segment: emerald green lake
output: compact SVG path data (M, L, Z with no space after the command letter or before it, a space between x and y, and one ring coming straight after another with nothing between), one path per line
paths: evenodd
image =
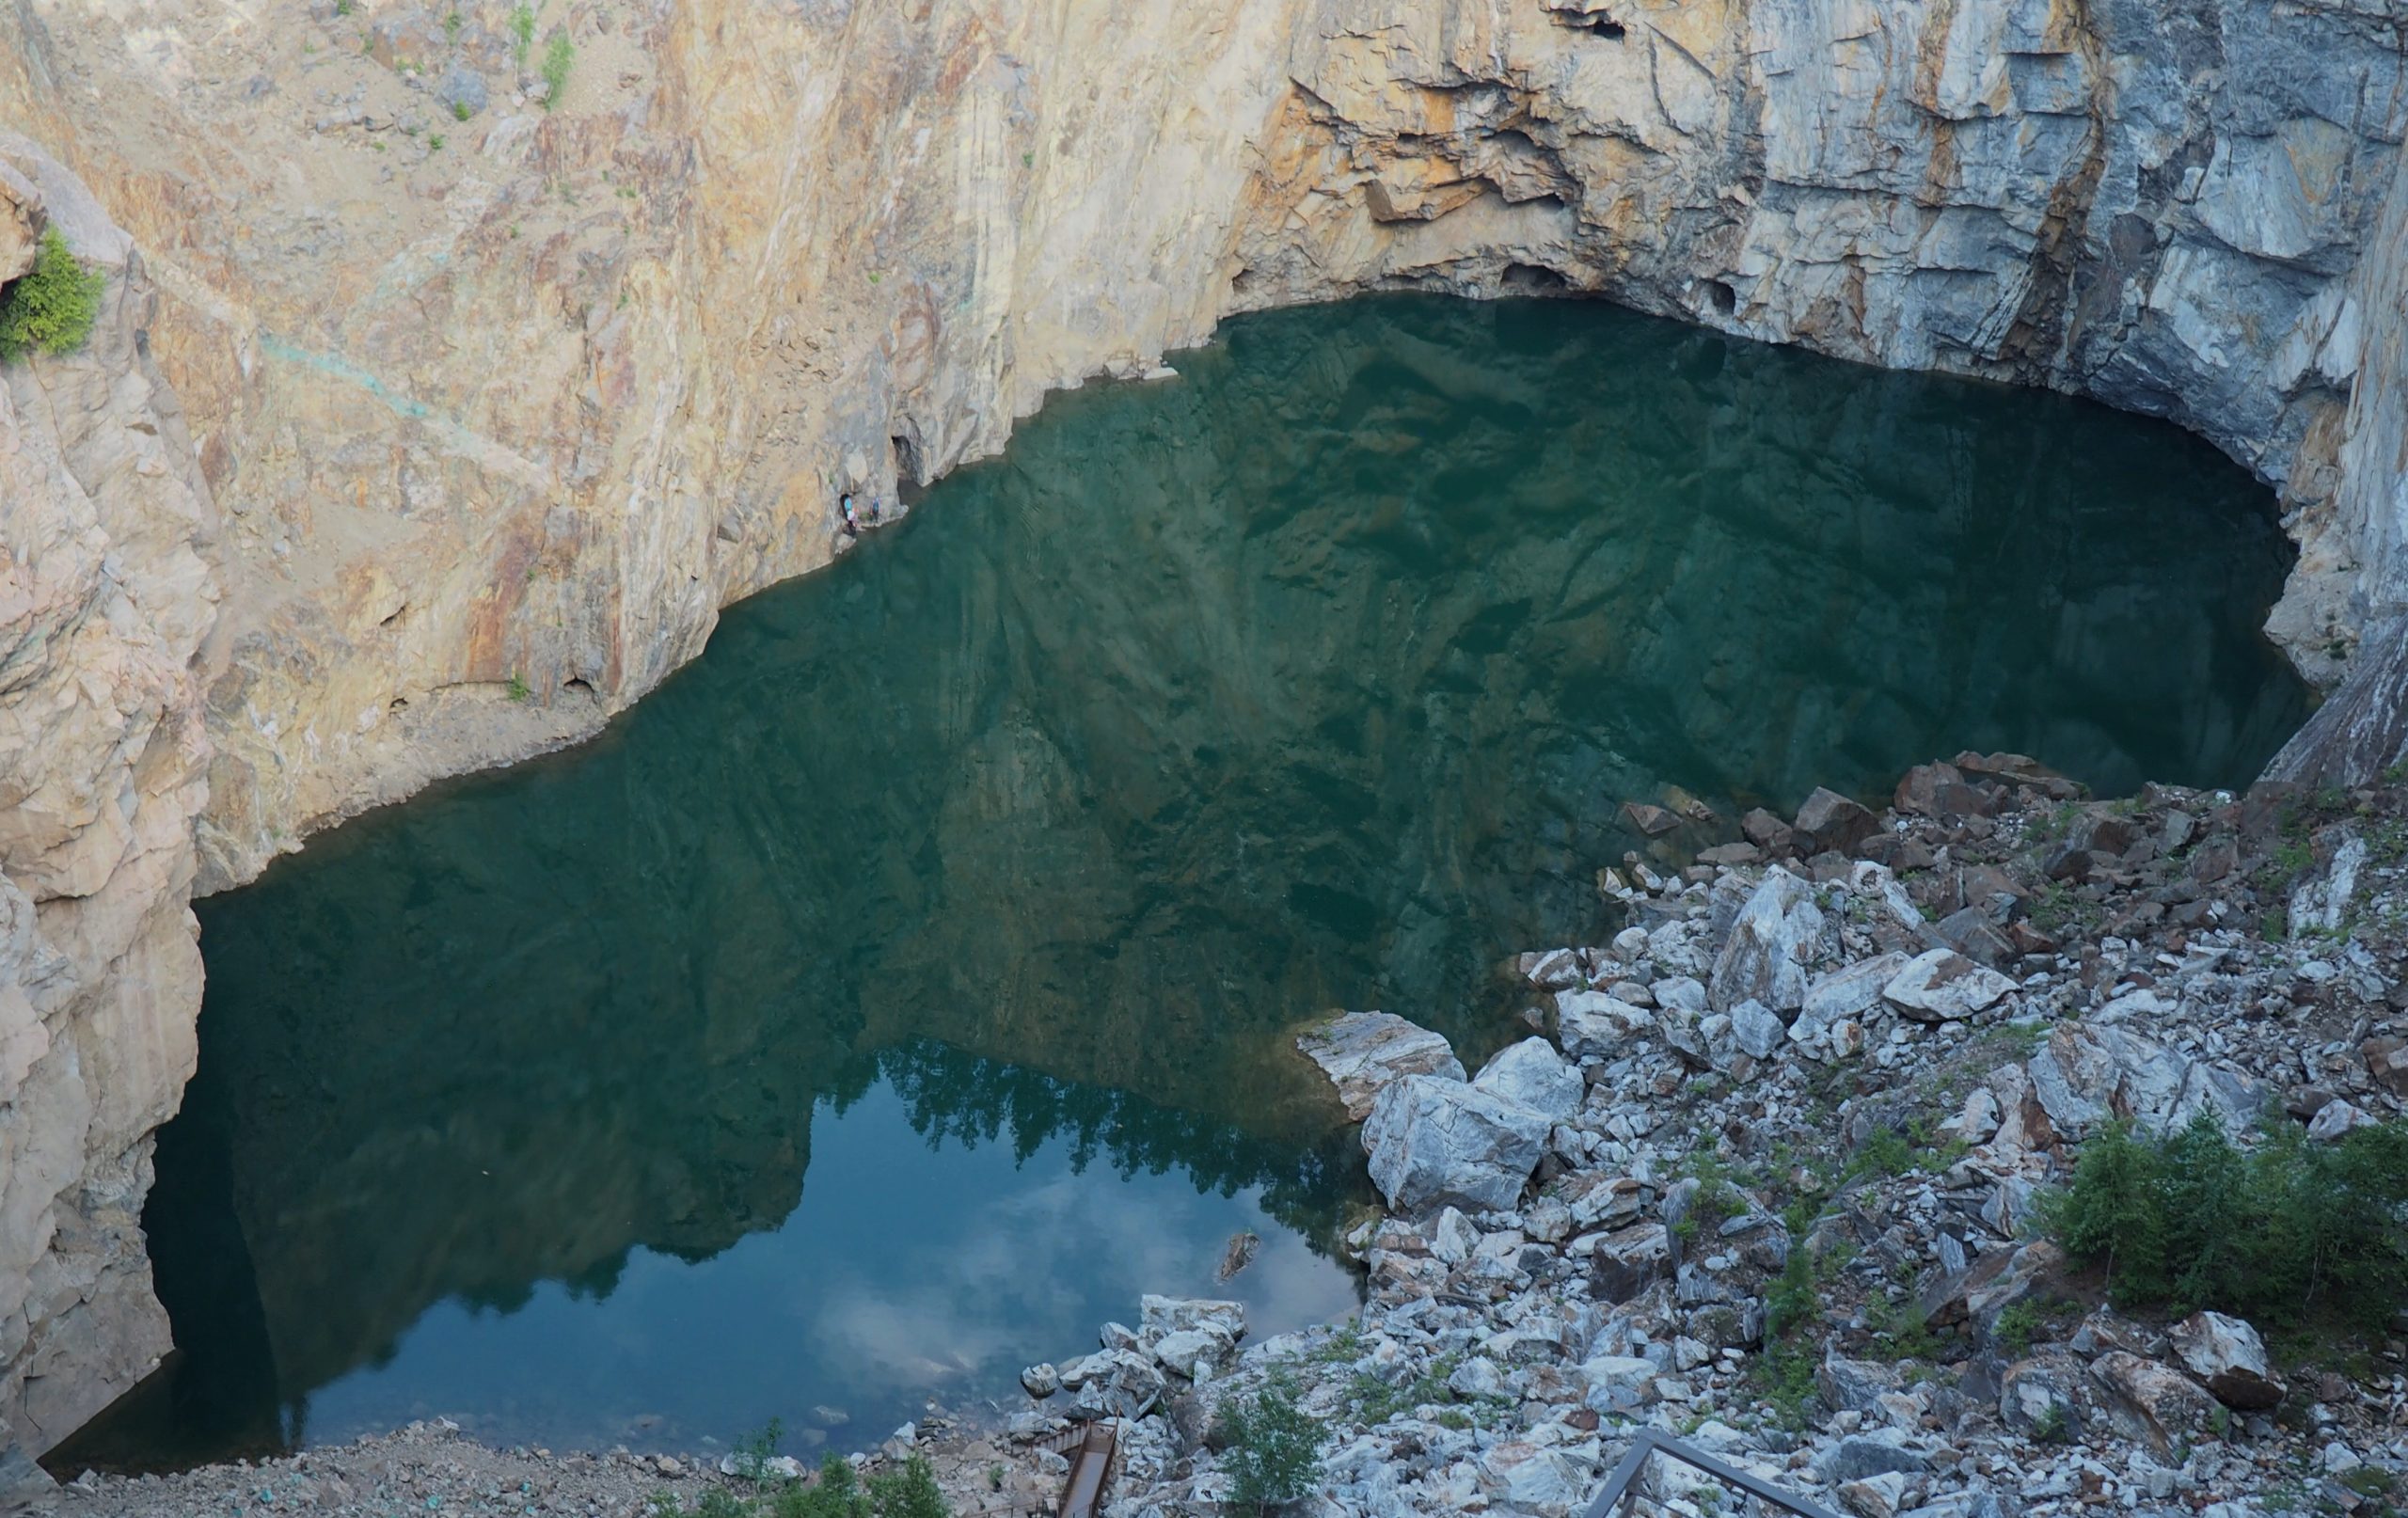
M440 1415L500 1441L681 1448L780 1418L837 1448L879 1441L927 1400L1010 1395L1020 1367L1081 1352L1144 1290L1242 1295L1265 1331L1346 1311L1356 1289L1332 1249L1339 1210L1364 1191L1354 1137L1288 1043L1294 1023L1329 1007L1386 1007L1446 1030L1472 1056L1500 1043L1518 1001L1495 968L1506 956L1609 932L1594 873L1636 845L1616 814L1674 783L1723 808L1793 808L1814 784L1878 794L1910 763L1969 748L2027 751L2111 793L2146 779L2242 784L2305 715L2305 691L2258 630L2289 562L2265 490L2208 447L2166 426L2051 395L1857 368L1585 304L1398 297L1238 319L1156 385L1100 385L1052 400L1001 458L962 470L832 568L730 609L705 655L588 746L359 818L200 910L208 974L199 1075L160 1146L148 1224L181 1354L65 1452L65 1459L152 1465L330 1440ZM1244 1230L1263 1240L1255 1263L1216 1286L1224 1241Z

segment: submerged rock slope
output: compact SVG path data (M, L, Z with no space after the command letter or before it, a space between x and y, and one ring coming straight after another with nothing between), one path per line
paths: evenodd
M1852 0L1602 5L1592 0L1212 0L1141 18L1115 5L555 2L522 40L503 4L289 3L245 10L166 0L117 25L35 2L0 17L0 125L29 133L94 188L160 292L145 345L128 307L112 341L139 386L92 387L83 409L151 405L158 425L112 424L223 531L126 531L112 573L224 613L141 609L174 739L133 751L147 869L119 886L125 922L179 924L187 890L239 883L311 830L426 783L588 733L700 649L721 604L838 552L832 496L845 482L883 494L993 450L1046 390L1100 372L1140 372L1232 310L1388 287L1586 292L1861 359L2053 385L2177 418L2278 484L2303 557L2274 629L2308 671L2351 681L2283 764L2291 774L2365 773L2398 748L2408 570L2397 546L2400 513L2403 53L2396 6L2261 0ZM166 931L91 947L86 996L140 1007L139 1029L96 1042L79 1075L35 1064L8 1103L12 1124L82 1088L108 1116L51 1198L96 1186L134 1215L139 1132L172 1110L198 996L191 945L139 977L107 968ZM78 1406L123 1384L157 1316L135 1287L121 1334L0 1343L9 1386L40 1362ZM30 732L4 754L28 790L90 784L108 766ZM57 491L11 494L11 541L74 535L74 503ZM556 99L536 65L558 35L574 52ZM112 872L28 896L95 904ZM38 365L9 388L62 383L72 366ZM140 1273L132 1233L99 1256ZM41 1295L0 1273L0 1309ZM112 667L71 651L65 679Z

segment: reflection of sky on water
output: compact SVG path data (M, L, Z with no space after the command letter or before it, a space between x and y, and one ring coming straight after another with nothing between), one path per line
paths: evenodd
M923 1397L1013 1396L1023 1365L1087 1351L1102 1320L1134 1321L1143 1292L1230 1296L1245 1302L1256 1333L1276 1332L1342 1314L1355 1303L1353 1278L1264 1213L1252 1188L1228 1197L1199 1192L1185 1173L1118 1175L1106 1163L1073 1171L1069 1140L1055 1139L1016 1166L1009 1144L930 1143L913 1132L898 1096L883 1080L839 1115L823 1100L812 1117L810 1166L800 1204L784 1224L696 1264L639 1248L607 1296L577 1296L558 1282L542 1282L525 1305L506 1314L448 1299L420 1317L383 1363L353 1371L308 1397L307 1437L336 1441L412 1417L445 1415L500 1439L584 1444L689 1434L697 1440L782 1418L791 1429L809 1426L815 1405L842 1406L854 1415L836 1440L871 1442L920 1412ZM1225 1286L1212 1278L1228 1237L1250 1228L1264 1241L1254 1263Z

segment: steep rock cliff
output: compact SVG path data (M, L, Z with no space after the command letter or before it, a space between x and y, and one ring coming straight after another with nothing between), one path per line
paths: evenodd
M48 225L108 278L101 318L84 352L0 367L0 1423L37 1450L66 1434L158 1361L169 1343L137 1231L154 1129L173 1113L193 1064L201 967L188 905L208 748L194 655L215 615L215 593L201 556L214 515L176 403L143 348L152 294L131 244L79 182L28 143L0 132L0 178L27 229Z
M832 493L848 482L882 494L995 449L1048 389L1100 372L1142 372L1230 310L1386 287L1594 292L1717 326L1865 359L2052 385L2177 418L2277 483L2303 558L2274 630L2320 679L2358 669L2294 767L2371 764L2396 748L2401 636L2400 303L2408 255L2390 192L2403 127L2401 17L2380 0L1217 0L1134 10L1101 0L923 0L892 8L835 0L548 0L526 45L500 1L316 0L244 9L158 0L103 24L48 0L0 14L0 123L29 132L96 187L161 293L151 351L192 418L154 428L164 477L229 514L213 547L225 615L172 619L145 656L206 688L207 798L198 827L200 888L238 883L312 830L427 782L585 734L701 649L721 604L835 555ZM196 1002L188 941L173 972L144 976L141 1079L78 1077L109 1109L108 1143L165 1114ZM195 530L127 535L121 575L199 586ZM192 810L203 740L186 726L136 788ZM0 1364L81 1357L98 1389L140 1361L32 1331ZM157 841L138 920L182 920L183 855ZM106 772L46 743L15 750L34 787ZM48 496L11 497L9 532L54 537L71 517ZM530 65L556 31L578 50L564 90L548 103ZM87 998L135 997L93 947ZM21 1085L10 1121L65 1085L63 1073ZM87 1144L86 1178L133 1151ZM149 1343L133 1308L120 1345Z

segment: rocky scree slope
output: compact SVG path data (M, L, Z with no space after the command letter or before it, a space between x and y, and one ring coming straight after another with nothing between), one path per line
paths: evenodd
M557 0L522 40L510 6L345 0L241 10L164 0L119 25L38 0L0 15L0 124L24 131L100 192L157 293L139 372L178 452L158 468L227 514L215 534L129 531L116 541L120 580L170 586L217 617L145 609L202 697L202 730L174 751L206 771L205 798L154 764L143 776L198 813L195 866L168 841L129 921L174 920L188 891L238 883L310 830L428 782L586 734L701 649L720 605L837 553L832 497L846 482L881 494L993 451L1047 390L1098 372L1143 373L1232 310L1383 288L1597 293L1733 331L1858 357L2053 385L2177 418L2274 482L2304 553L2274 630L2320 678L2356 670L2281 764L2287 773L2366 775L2398 750L2405 670L2400 538L2408 189L2399 186L2403 53L2396 4L2245 0L1681 3L1209 0L1133 22L1124 8ZM172 1111L198 981L164 970L122 989L100 953L90 996L142 1008L124 1051L32 1067L8 1102L11 1123L87 1091L114 1136ZM57 1343L8 1273L0 1298L26 1336L0 1346L0 1385L19 1386L38 1360L61 1406L94 1406L149 1357L158 1314L138 1287ZM112 1135L48 1193L117 1196L130 1223L143 1184ZM88 783L75 747L25 742L8 755L35 788ZM74 535L73 504L41 492L11 498L11 533ZM112 1280L139 1280L138 1235L123 1227L99 1248ZM537 66L557 35L575 57L557 93ZM14 1431L36 1447L57 1436L55 1414Z
M1229 1489L1215 1412L1284 1376L1330 1436L1318 1512L1580 1512L1637 1427L1661 1428L1859 1518L1954 1518L2114 1510L2238 1518L2289 1511L2391 1512L2408 1477L2408 1354L2399 1336L2285 1340L2287 1362L2247 1320L2208 1310L2168 1322L2109 1306L2100 1277L2046 1237L2041 1199L2112 1121L2162 1134L2203 1117L2251 1146L2293 1124L2316 1146L2407 1111L2408 823L2398 790L2248 799L2157 788L2134 804L2082 804L2073 787L2015 755L1967 756L1910 773L1884 815L1822 792L1792 824L1760 814L1702 863L1659 875L1636 859L1610 882L1632 914L1611 943L1521 956L1534 1031L1469 1078L1441 1037L1386 1013L1346 1014L1302 1039L1354 1114L1387 1211L1353 1230L1370 1279L1360 1320L1241 1348L1233 1305L1148 1303L1140 1329L1105 1328L1101 1352L1030 1371L1032 1391L1069 1387L1074 1416L1119 1416L1131 1462L1114 1513L1207 1513ZM1658 1461L1638 1511L1694 1517L1725 1501L1704 1478Z

